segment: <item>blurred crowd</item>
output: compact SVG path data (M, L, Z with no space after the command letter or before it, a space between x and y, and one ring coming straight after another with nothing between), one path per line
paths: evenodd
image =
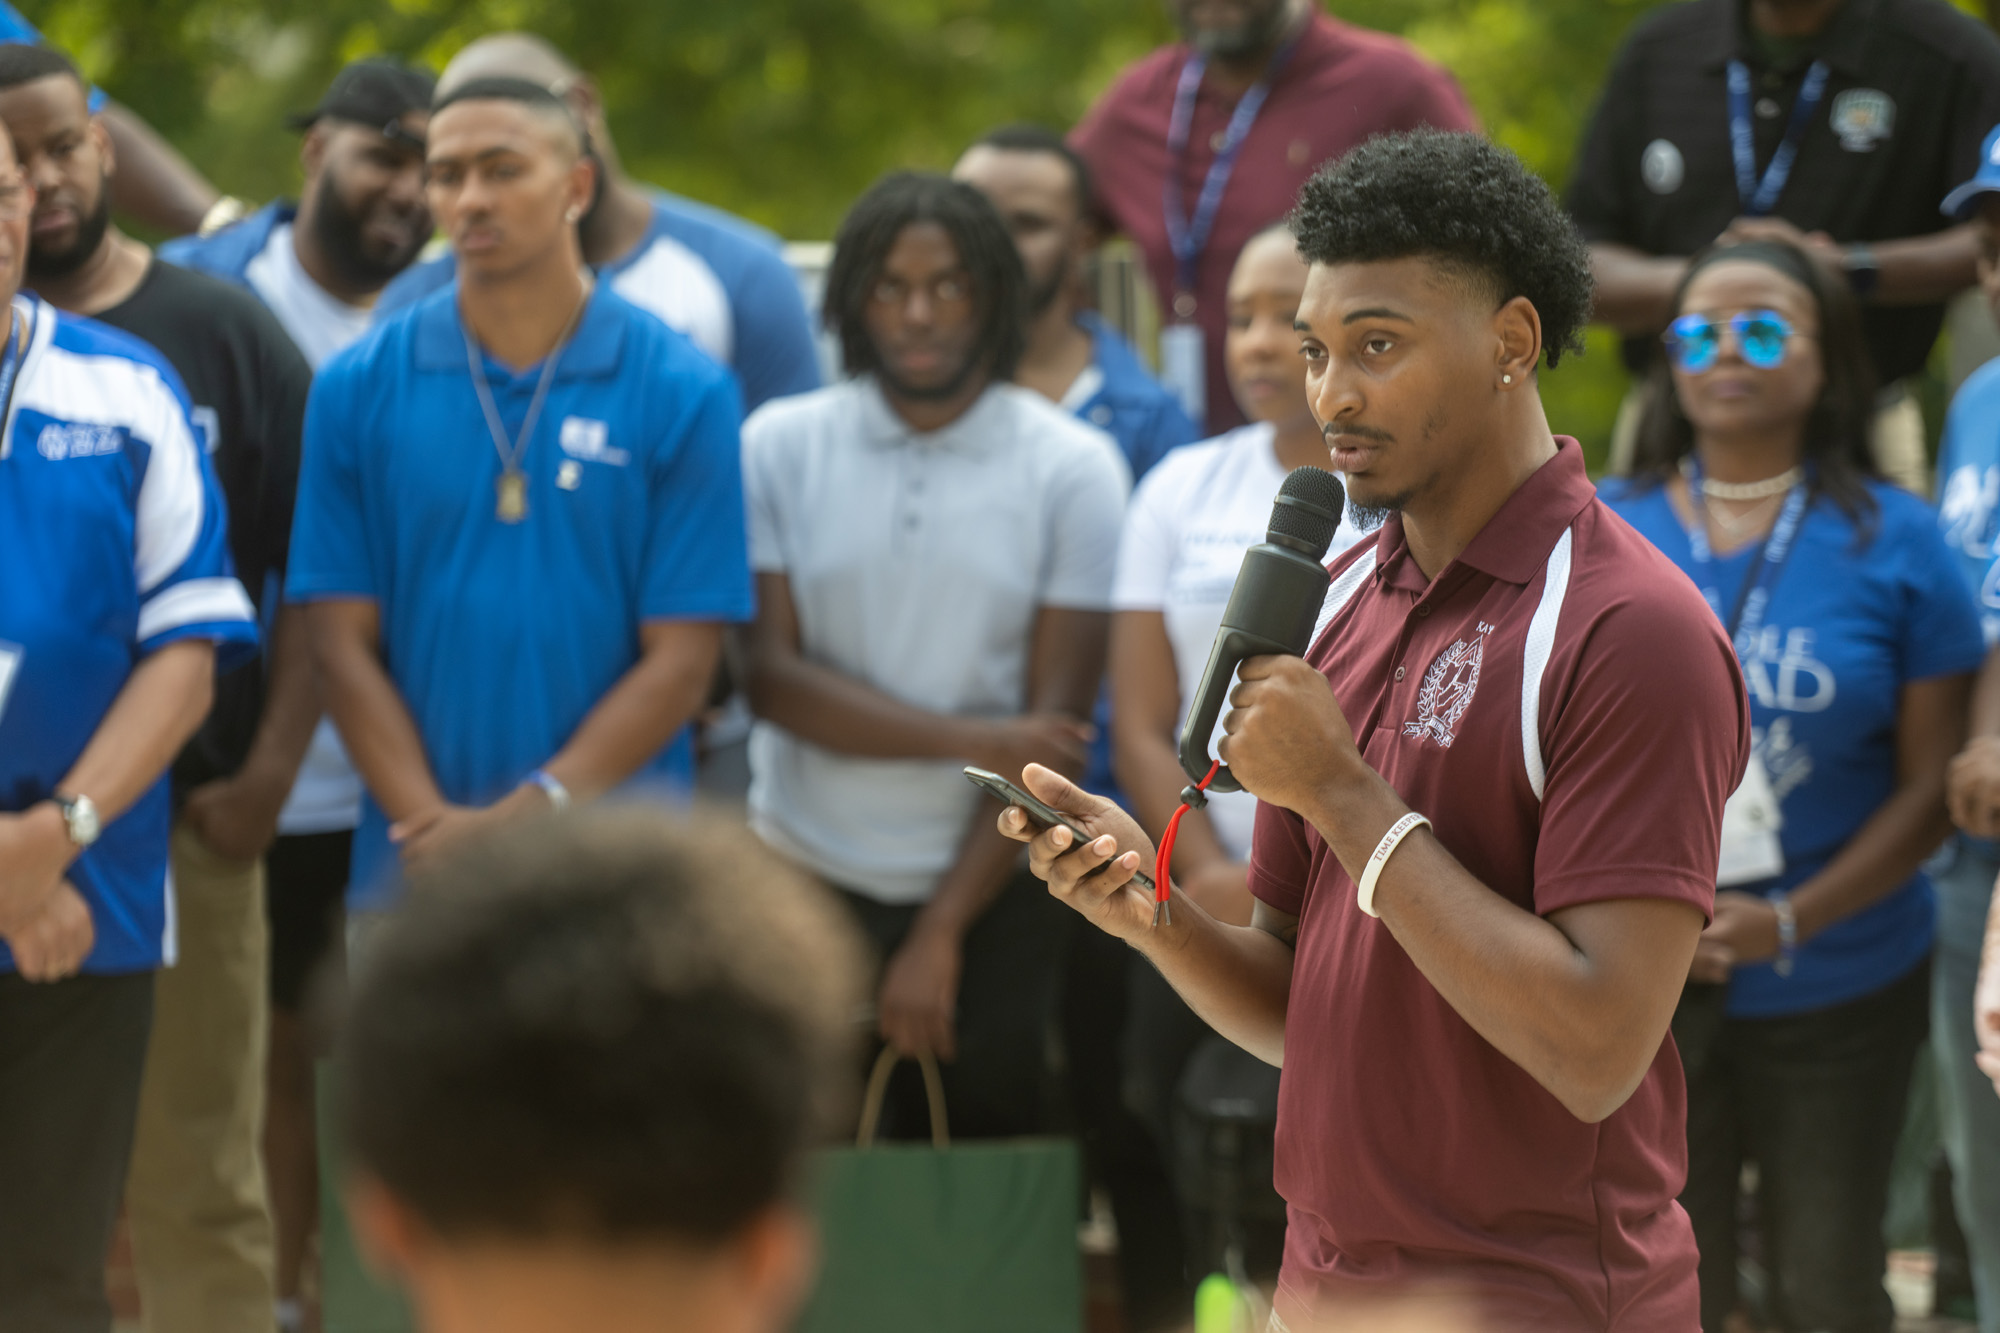
M157 1333L265 1333L341 1326L327 1269L351 1258L348 1210L320 1166L344 1141L367 1179L351 1221L430 1311L533 1298L422 1241L554 1225L491 1178L549 1177L608 1238L660 1229L739 1256L698 1327L780 1327L805 1280L807 1242L773 1221L825 1081L777 1085L722 1060L722 1043L772 1041L815 1070L888 1047L937 1060L956 1137L1074 1136L1113 1230L1126 1328L1182 1327L1206 1272L1274 1272L1286 1215L1269 1178L1278 1071L1222 1040L1147 965L1050 898L959 769L1048 766L1122 802L1155 836L1182 799L1179 735L1238 570L1288 472L1329 461L1293 322L1309 275L1285 220L1313 173L1379 135L1481 128L1449 71L1306 0L1169 0L1183 38L1125 69L1076 127L996 126L944 172L893 171L854 201L824 272L795 273L774 236L626 175L591 74L529 33L481 36L435 74L386 54L349 64L299 117L299 193L255 208L228 196L0 5L0 281L11 297L0 402L0 1330L105 1333L105 1261L120 1212L129 1222L144 1327ZM1883 1221L1916 1079L1936 1081L1942 1300L2000 1333L2000 963L1981 975L2000 825L2000 359L1970 374L1937 422L1916 391L1954 300L1954 338L2000 353L1982 304L2000 310L2000 37L1943 0L1683 0L1637 20L1602 85L1563 203L1590 251L1596 308L1633 374L1600 493L1701 589L1738 649L1756 749L1719 862L1715 906L1672 1026L1688 1083L1687 1208L1700 1244L1703 1329L1889 1330ZM539 983L555 1005L628 1004L709 942L739 1030L706 1042L678 1027L588 1053L659 1077L718 1060L712 1104L661 1112L692 1143L705 1114L768 1129L767 1148L712 1176L683 1144L658 1199L619 1185L621 1153L567 1158L524 1107L579 1068L533 1038ZM1249 922L1253 797L1234 793L1185 815L1171 861L1178 888L1220 921ZM1115 236L1137 248L1159 319L1121 330L1092 307L1099 252ZM353 1096L328 1093L318 1001L353 969ZM551 826L534 818L619 794L688 803L697 828L610 817ZM889 1083L883 1133L928 1137L925 1089L912 1065ZM658 918L619 879L657 862L690 896ZM397 924L404 883L430 874L468 905ZM540 901L534 887L566 863L603 879L601 901ZM659 976L607 961L621 932L653 941ZM1266 1135L1265 1149L1218 1159L1223 1121ZM1330 554L1371 539L1381 516L1349 510ZM834 1052L859 1006L869 1050ZM119 223L181 237L151 249Z

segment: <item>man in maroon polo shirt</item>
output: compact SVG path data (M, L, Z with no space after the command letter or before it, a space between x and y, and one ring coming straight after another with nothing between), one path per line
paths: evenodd
M1162 368L1170 381L1176 368L1174 325L1199 331L1199 386L1209 432L1220 433L1245 421L1228 387L1222 361L1227 279L1242 247L1253 235L1285 216L1313 170L1375 135L1427 125L1442 129L1476 129L1476 120L1456 82L1398 38L1338 22L1321 11L1317 0L1170 0L1184 41L1153 52L1123 72L1072 133L1071 143L1089 164L1106 221L1135 241L1145 259L1169 329L1162 341ZM1204 226L1204 188L1216 193L1212 215ZM1177 109L1187 116L1183 133L1176 134ZM1189 405L1199 424L1205 414Z
M1294 1328L1365 1299L1443 1285L1470 1293L1493 1327L1687 1333L1698 1325L1695 1241L1676 1199L1685 1177L1684 1083L1667 1026L1712 902L1723 806L1745 765L1750 728L1741 680L1722 629L1688 580L1597 500L1575 441L1552 436L1535 387L1538 356L1574 350L1591 306L1587 252L1545 187L1508 154L1474 136L1423 131L1366 144L1309 182L1292 223L1311 269L1298 317L1311 397L1354 505L1391 511L1377 539L1341 556L1309 658L1263 657L1244 664L1220 755L1261 804L1252 861L1253 925L1224 927L1186 899L1155 929L1150 896L1129 881L1151 844L1126 815L1037 767L1024 778L1041 799L1081 815L1094 840L1075 850L1063 830L1033 839L1032 862L1060 897L1140 949L1216 1029L1283 1068L1275 1168L1290 1216L1277 1313ZM1001 827L1025 839L1018 810Z

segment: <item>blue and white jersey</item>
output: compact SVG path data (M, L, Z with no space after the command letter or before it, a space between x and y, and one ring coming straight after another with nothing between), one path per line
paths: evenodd
M1973 672L1983 651L1973 608L1924 502L1884 482L1869 482L1878 511L1862 530L1826 498L1817 499L1807 512L1794 548L1770 586L1766 619L1743 655L1743 674L1752 709L1753 738L1779 803L1784 872L1750 891L1790 891L1821 871L1895 790L1901 690L1913 681ZM1858 998L1900 978L1930 955L1934 916L1931 882L1921 870L1888 896L1823 930L1800 946L1792 975L1781 978L1769 962L1737 967L1730 984L1729 1013L1740 1017L1765 1017L1801 1013ZM1693 578L1698 575L1689 536L1663 487L1620 479L1600 487L1607 504ZM1717 558L1705 578L1726 607L1751 574L1759 542Z
M739 443L738 391L730 375L681 336L599 284L557 366L534 435L523 448L528 513L515 524L495 516L501 464L471 377L454 284L385 321L320 369L309 398L287 591L290 600L363 599L379 605L383 662L413 719L442 794L452 802L483 806L504 795L557 753L596 704L639 659L641 624L650 621L742 622L753 612ZM396 865L383 812L370 796L354 841L351 901L363 907L381 903ZM514 370L488 357L484 369L509 439L522 428L542 367ZM693 775L691 739L685 730L633 782L687 788Z
M736 373L746 415L768 400L811 391L821 383L816 348L801 291L775 236L717 209L656 190L652 225L631 253L599 270L614 292L687 336L698 348ZM386 288L376 309L385 316L450 283L455 275L455 259L448 253L407 269Z
M1170 450L1203 438L1177 397L1150 374L1131 345L1095 312L1085 311L1078 316L1078 322L1093 340L1093 360L1061 404L1075 415L1113 437L1128 461L1135 484Z
M21 296L13 308L33 318L33 330L0 439L0 773L0 809L16 813L47 799L83 751L141 657L180 639L213 640L224 669L247 659L257 644L253 606L230 568L223 503L178 377L160 353L134 337ZM173 962L175 947L168 865L169 785L166 771L77 861L67 873L91 911L97 939L83 969L94 974L142 971ZM11 951L0 941L0 970L13 971Z
M2000 358L1983 365L1964 381L1950 405L1940 449L1938 519L1946 544L1977 601L1984 638L1989 647L2000 641L2000 557L1995 538L2000 538Z

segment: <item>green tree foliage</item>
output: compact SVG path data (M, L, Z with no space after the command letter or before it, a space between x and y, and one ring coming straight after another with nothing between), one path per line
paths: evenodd
M1164 0L311 0L19 0L21 9L107 90L148 117L227 191L258 200L296 188L296 141L281 127L284 113L308 106L346 59L387 50L440 65L469 38L497 28L528 28L549 37L595 74L621 151L632 174L753 218L794 239L829 236L849 200L881 171L901 165L942 167L980 130L1013 120L1071 124L1128 61L1173 35ZM1489 131L1560 188L1612 54L1630 23L1661 0L1333 0L1342 19L1402 34L1457 75ZM1606 433L1624 381L1601 331L1583 360L1547 377L1554 422L1597 443Z

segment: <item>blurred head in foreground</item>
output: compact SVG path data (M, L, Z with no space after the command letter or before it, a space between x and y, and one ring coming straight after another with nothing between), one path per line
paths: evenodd
M350 1210L365 1251L408 1292L428 1333L505 1329L777 1330L787 1325L811 1279L814 1238L794 1196L806 1149L847 1110L860 976L858 943L833 903L737 827L695 828L655 812L629 809L536 822L456 857L423 876L358 970L340 1044L341 1114L351 1162Z

